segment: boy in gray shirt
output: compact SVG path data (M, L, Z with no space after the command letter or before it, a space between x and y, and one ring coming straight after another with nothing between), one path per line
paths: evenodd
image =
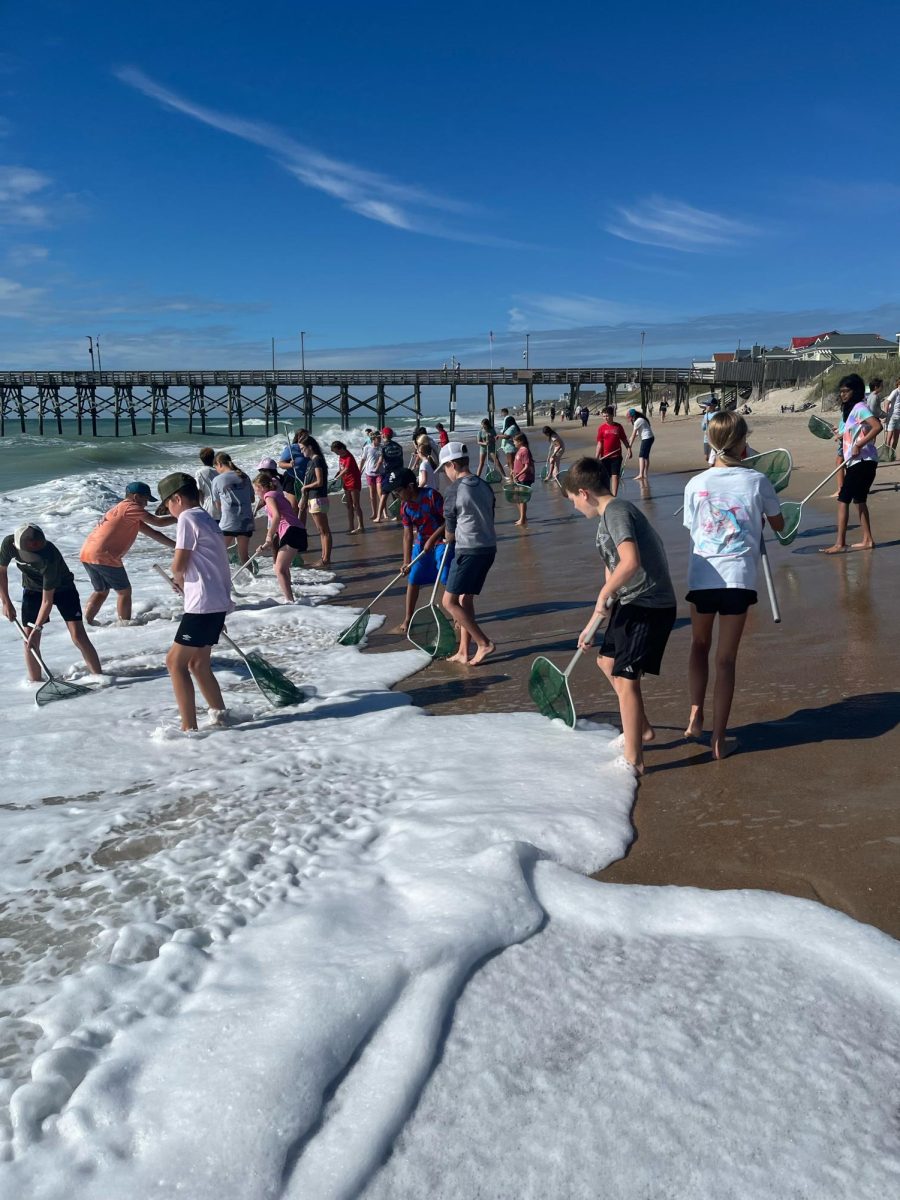
M474 597L480 593L496 554L496 538L494 526L495 494L486 482L470 471L467 448L462 442L449 441L440 451L438 471L444 471L451 486L444 503L445 540L455 553L449 572L442 604L449 617L458 624L460 638L457 653L448 660L474 667L484 661L497 648L475 621ZM469 659L470 648L474 642L475 654Z
M598 518L597 545L605 566L605 581L599 592L593 616L579 637L579 646L586 648L592 644L596 629L610 607L610 618L598 656L598 664L617 694L623 729L624 760L638 776L644 773L643 745L654 740L655 733L646 716L641 689L641 677L645 673L659 674L664 651L676 617L676 600L661 539L641 512L627 501L611 496L603 466L596 459L582 458L560 480L562 488L582 516Z

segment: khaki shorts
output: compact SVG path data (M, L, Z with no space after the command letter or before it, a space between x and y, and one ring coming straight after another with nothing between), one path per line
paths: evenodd
M329 501L328 497L317 498L309 499L308 510L311 514L322 513L327 513L329 506Z

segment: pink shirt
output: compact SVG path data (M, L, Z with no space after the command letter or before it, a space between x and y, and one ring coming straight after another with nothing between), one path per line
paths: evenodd
M277 521L277 534L280 540L290 527L305 528L297 516L283 492L273 490L264 494L263 498L272 522Z
M189 613L229 613L236 607L231 598L231 577L225 541L217 522L202 506L185 510L178 516L176 531L176 548L190 550L190 558L184 574L184 612Z

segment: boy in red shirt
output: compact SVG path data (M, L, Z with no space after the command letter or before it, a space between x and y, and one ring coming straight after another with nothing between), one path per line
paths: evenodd
M611 405L603 409L604 419L597 432L596 458L601 462L609 482L609 491L613 497L617 496L622 467L623 449L627 451L628 457L632 458L632 452L627 435L622 425L613 420L615 410Z
M361 506L361 494L362 480L359 464L343 442L336 441L331 444L331 451L339 457L339 470L334 479L341 479L345 494L348 522L348 534L364 532L363 516Z

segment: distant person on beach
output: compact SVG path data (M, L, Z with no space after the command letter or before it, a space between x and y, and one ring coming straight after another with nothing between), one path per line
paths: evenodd
M362 477L368 487L371 505L371 518L373 522L378 522L381 503L381 480L384 470L381 449L381 440L379 432L372 431L368 442L364 447L359 460L359 466Z
M889 395L885 403L886 431L886 444L892 449L896 451L900 437L900 377L895 380L895 387Z
M556 405L552 403L549 410L549 415L551 423L555 420L556 414Z
M213 485L213 495L220 508L219 528L225 537L226 546L236 544L238 562L242 565L249 559L249 544L255 530L254 503L254 491L249 476L234 464L227 452L219 452L215 457L215 466L217 477Z
M438 435L439 449L444 447L449 442L449 436L445 429L444 425L442 423L438 422L435 427Z
M513 482L530 488L535 479L535 465L526 434L520 432L514 439L516 450L512 475ZM523 527L528 525L527 516L528 493L520 497L517 493L516 501L519 512L519 519L514 523L518 526Z
M235 607L231 597L231 578L227 551L219 529L212 517L201 507L199 490L193 477L181 472L175 472L161 479L157 488L161 503L157 515L171 515L177 519L176 546L170 572L184 595L184 611L166 660L184 732L197 731L195 681L209 709L209 725L226 725L227 716L222 693L211 667L211 648L218 643L227 615Z
M379 505L378 514L375 519L376 523L390 520L387 510L388 500L387 494L383 490L383 483L387 476L403 467L404 454L402 446L394 438L394 431L389 427L385 426L381 431L381 473L382 489L379 496Z
M41 668L30 650L40 651L41 633L55 607L66 624L72 641L81 654L86 667L93 676L102 674L101 662L84 626L80 601L73 575L56 546L46 540L41 529L37 525L25 524L0 542L0 605L9 622L16 621L16 610L10 599L8 583L8 565L14 561L22 575L23 594L21 608L21 624L26 628L25 661L28 679L36 683L42 680Z
M629 459L633 456L627 435L622 425L614 420L615 409L610 405L603 410L603 420L597 431L595 456L606 473L608 482L607 489L614 498L617 494L619 487L623 461L623 451L627 451Z
M543 435L548 439L548 454L546 466L546 478L547 482L559 479L560 466L565 450L565 444L557 431L549 425L542 428Z
M662 422L665 424L667 412L669 407L669 403L665 396L661 400L659 406L659 410Z
M273 554L275 574L286 603L293 603L294 599L291 580L291 566L296 553L305 553L308 547L308 540L305 528L286 496L276 476L272 473L265 471L259 474L253 482L256 495L264 503L268 517L267 535L263 546Z
M306 475L308 461L302 449L301 441L308 431L304 429L297 429L294 434L291 442L284 446L278 466L282 471L282 485L293 507L298 507L300 499L299 493Z
M196 474L196 479L200 493L203 507L217 522L221 516L219 507L213 493L213 483L218 476L214 466L215 452L212 447L204 447L199 452L199 457L202 464Z
M719 401L713 396L708 404L704 413L701 419L701 428L703 443L703 449L704 463L708 465L710 461L711 449L708 437L708 426L711 419L718 413L719 407Z
M451 441L441 449L438 470L444 471L451 487L444 501L445 539L456 553L450 568L442 603L445 610L459 628L458 652L448 660L471 666L479 665L496 649L475 619L474 598L480 594L496 555L496 538L494 522L495 497L490 485L470 471L467 447L463 443ZM469 653L473 643L476 651L470 660Z
M509 412L508 408L501 408L502 424L500 434L500 450L505 456L507 465L504 473L504 477L512 477L515 453L514 437L521 432L515 419Z
M587 426L590 415L589 409L585 406L581 406L579 410L579 415L583 429Z
M301 489L300 515L301 519L306 506L320 536L321 544L321 554L320 561L314 565L315 569L330 569L333 539L328 518L329 501L328 492L328 471L326 462L318 441L307 433L302 439L301 444L308 463L307 470Z
M161 544L173 548L175 544L170 538L159 532L153 526L163 527L176 524L173 517L158 517L147 512L147 504L154 499L148 484L137 481L128 484L125 490L125 499L107 511L83 543L79 557L87 573L93 590L84 608L85 624L94 625L100 609L112 590L117 592L117 618L123 623L132 620L132 587L122 560L133 545L140 533Z
M655 438L649 420L636 409L630 408L627 413L627 417L631 421L633 429L632 436L629 442L629 449L633 450L634 442L639 439L638 472L636 476L638 483L647 481L649 473L649 465L650 455Z
M704 707L709 675L709 658L715 621L719 617L711 747L714 760L724 758L737 747L726 735L735 686L736 659L749 607L757 602L757 581L761 558L761 541L765 519L776 532L785 526L774 487L763 473L740 466L747 449L747 424L743 417L733 411L712 415L706 430L715 456L715 465L692 478L685 487L683 521L692 534L686 598L691 605L692 640L689 663L690 716L684 736L699 739L704 728Z
M418 487L439 490L436 473L437 459L429 438L426 433L417 443L414 451L415 463L413 469L417 482Z
M590 623L598 616L609 617L596 662L617 694L623 732L622 737L624 761L637 777L644 773L643 746L655 739L655 732L646 714L640 681L645 673L659 674L665 649L676 617L676 601L662 541L645 516L633 504L610 494L609 479L600 461L586 457L576 461L562 478L561 487L581 515L598 520L596 544L604 565L605 580L598 593L592 618L579 637L579 647L588 648L595 640Z
M416 605L421 587L433 585L437 578L439 564L445 581L450 559L443 560L444 547L437 546L444 536L444 506L442 496L435 488L419 486L414 472L405 467L386 476L384 487L387 494L396 494L401 501L400 518L403 528L402 571L408 575L404 621L400 627L400 632L407 633Z
M838 391L842 416L838 429L841 457L844 464L844 477L838 493L838 518L835 545L820 551L825 554L843 553L848 549L846 542L850 504L855 503L858 509L862 540L849 546L849 550L865 550L875 548L868 506L868 495L875 478L878 462L875 442L883 427L881 422L872 412L865 400L864 383L861 377L854 373L841 378Z
M348 523L348 534L364 533L364 527L361 500L362 479L360 468L355 458L343 442L336 441L331 444L330 451L338 456L339 470L335 478L340 479L345 494Z
M477 473L481 477L485 469L494 464L501 477L505 477L506 471L497 454L497 438L495 429L489 418L483 418L477 437L479 448L479 461Z

